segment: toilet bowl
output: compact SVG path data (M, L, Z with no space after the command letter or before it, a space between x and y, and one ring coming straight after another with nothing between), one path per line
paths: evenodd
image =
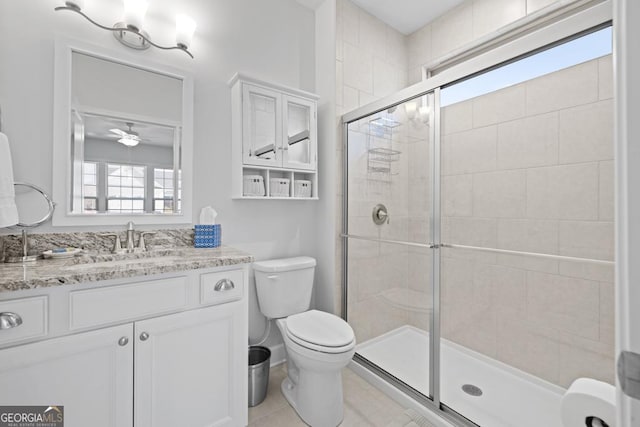
M260 262L254 263L258 301L262 312L270 319L277 319L276 324L282 335L287 355L288 376L283 382L281 388L286 399L302 419L306 423L314 427L334 427L341 423L343 418L343 401L342 370L352 358L355 352L355 338L352 328L342 319L332 314L316 310L309 310L315 260L308 257L293 258Z

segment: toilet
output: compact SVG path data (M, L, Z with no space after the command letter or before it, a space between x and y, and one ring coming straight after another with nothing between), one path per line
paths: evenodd
M297 257L256 262L253 265L259 306L262 313L269 319L274 319L282 335L287 355L288 376L283 382L281 388L286 399L305 423L314 427L334 427L341 423L343 418L343 403L342 370L352 358L355 352L355 337L352 328L342 319L332 314L316 310L309 310L312 293L314 274L316 263L315 259L310 257Z

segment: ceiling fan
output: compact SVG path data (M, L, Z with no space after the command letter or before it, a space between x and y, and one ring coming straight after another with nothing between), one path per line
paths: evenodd
M133 147L137 145L141 142L138 132L132 130L134 123L130 122L125 122L128 128L127 132L120 129L114 128L109 131L119 136L118 142L122 143L124 145L129 147Z

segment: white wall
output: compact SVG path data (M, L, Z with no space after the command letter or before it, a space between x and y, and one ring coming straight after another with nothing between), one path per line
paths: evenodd
M154 0L149 7L146 26L154 41L167 45L174 41L175 15L181 12L187 13L197 21L198 26L192 48L195 60L180 52L152 49L142 52L134 52L119 44L110 33L98 29L74 13L52 11L64 1L4 0L0 4L0 97L4 132L10 137L15 179L30 182L51 191L52 163L52 128L54 38L56 34L146 57L150 60L189 70L195 77L194 158L194 221L203 206L211 204L219 213L218 219L223 225L223 243L249 251L258 259L306 254L314 256L318 206L316 202L294 201L232 201L230 188L231 128L229 79L236 71L242 71L279 83L313 92L315 83L314 12L291 0L180 0ZM86 12L97 21L110 26L121 18L122 3L117 0L87 1ZM251 336L261 335L263 322L253 298L251 298ZM54 228L48 224L39 228L36 232L71 231L81 228Z

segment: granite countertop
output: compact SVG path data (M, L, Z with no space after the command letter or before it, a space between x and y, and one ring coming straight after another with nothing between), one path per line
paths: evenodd
M6 292L56 286L136 277L214 267L227 266L253 262L253 257L249 254L230 247L223 246L213 249L205 249L189 247L163 248L147 252L124 254L89 253L65 259L43 259L23 264L14 264L0 263L0 292Z

